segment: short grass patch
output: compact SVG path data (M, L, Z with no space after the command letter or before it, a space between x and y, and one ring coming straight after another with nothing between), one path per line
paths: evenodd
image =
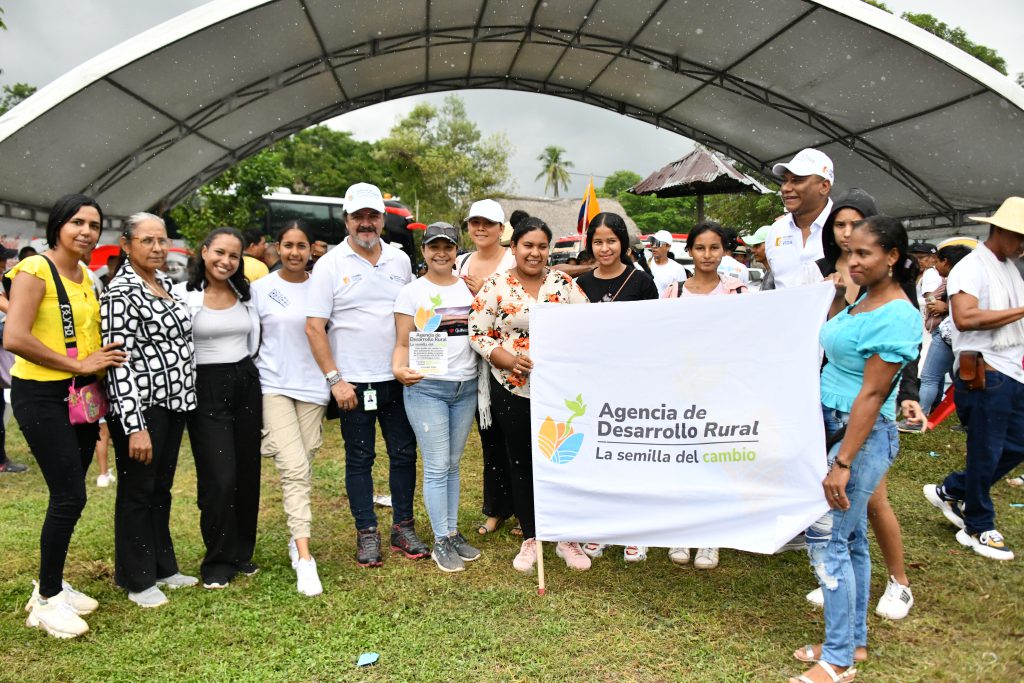
M91 632L75 641L58 641L24 626L24 607L38 563L38 535L47 500L46 487L13 422L7 444L13 458L33 465L30 474L0 477L0 680L19 681L557 681L732 681L781 680L804 669L790 657L795 647L822 640L823 618L802 596L816 586L803 553L768 557L724 550L719 569L707 572L671 565L663 549L651 549L647 563L628 566L614 547L586 573L572 573L547 548L548 595L537 597L535 582L510 568L519 543L506 529L482 539L473 530L480 516L481 462L479 441L472 434L463 463L461 529L485 554L459 575L441 574L430 560L413 562L390 553L383 568L368 571L354 565L355 537L344 489L342 448L336 422L325 426L326 443L315 464L313 546L326 592L314 600L296 594L286 551L287 536L275 466L264 460L257 577L236 579L226 591L185 589L170 593L171 604L155 610L139 610L113 583L113 508L116 490L95 488L95 464L88 480L90 500L73 539L65 576L77 587L100 600L101 608L88 619ZM902 436L902 451L890 473L889 494L902 526L916 606L901 623L870 616L870 662L860 668L862 681L1024 681L1024 558L1004 564L979 557L955 543L953 529L921 496L921 487L963 463L964 436L945 428L922 436ZM172 529L182 570L196 575L203 551L195 502L195 473L186 438L176 479ZM1024 491L998 483L993 490L1000 528L1019 552L1024 549L1024 509L1009 506L1024 501ZM887 578L878 548L873 545L873 606ZM381 653L377 666L356 670L356 657L367 650ZM374 468L378 493L387 491L386 457ZM417 486L417 520L425 538L430 530ZM378 508L383 526L391 512Z

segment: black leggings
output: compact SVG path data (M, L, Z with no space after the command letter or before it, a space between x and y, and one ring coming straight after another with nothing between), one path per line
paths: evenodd
M67 398L71 380L39 381L12 378L12 409L27 443L43 475L49 490L49 502L40 537L39 593L45 599L61 593L64 566L71 537L86 502L85 476L92 459L99 433L98 424L72 425L69 420ZM80 378L79 385L92 380Z
M109 416L108 423L115 453L118 478L115 512L115 583L133 592L141 592L155 585L157 580L171 576L179 571L169 527L172 498L171 494L186 417L185 413L172 411L162 406L151 406L143 411L152 446L152 460L148 465L129 457L129 438L117 416Z
M518 519L523 532L523 537L527 539L535 537L535 524L530 411L530 400L513 394L503 387L491 375L491 392L492 413L504 436L509 479L515 514Z
M196 384L198 408L188 414L187 424L196 467L200 526L207 552L200 569L204 582L227 582L236 575L240 564L251 562L256 540L260 489L262 397L258 371L252 361L247 357L237 363L198 365Z

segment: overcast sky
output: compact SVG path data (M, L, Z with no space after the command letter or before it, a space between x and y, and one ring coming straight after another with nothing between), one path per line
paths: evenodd
M567 150L566 157L575 164L573 182L566 196L581 196L589 174L596 176L596 183L614 170L629 169L645 175L688 152L692 143L676 135L599 108L557 98L501 91L462 91L469 115L485 134L505 131L514 147L510 166L520 194L544 195L543 183L534 181L540 167L536 159L546 144L557 144ZM27 82L40 87L92 57L141 32L202 4L206 0L0 0L8 30L0 35L0 83ZM1011 75L1024 71L1024 43L1021 39L1024 22L1024 0L885 0L894 13L927 11L948 24L961 26L972 40L997 50L1006 61ZM443 93L387 102L328 121L330 126L351 131L358 139L375 140L386 135L393 124L420 101L441 102ZM629 145L614 144L615 154L594 140L631 140Z

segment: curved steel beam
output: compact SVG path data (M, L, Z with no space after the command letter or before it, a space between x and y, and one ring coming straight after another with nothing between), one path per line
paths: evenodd
M354 44L289 67L245 86L175 124L109 168L85 189L98 193L110 188L137 167L146 163L179 140L193 134L239 108L247 106L280 89L330 70L340 90L344 92L343 76L338 70L379 56L443 45L470 45L474 49L478 43L518 43L516 55L509 66L512 70L525 43L562 47L564 53L573 48L661 68L701 82L700 88L712 86L773 109L822 134L818 145L839 142L897 180L939 214L951 217L957 211L915 174L863 137L863 132L848 130L808 107L768 88L755 85L724 71L719 71L665 52L588 33L580 29L573 32L526 26L489 26L487 35L480 35L479 23L435 32L410 33ZM594 95L586 89L570 89L550 82L519 78L506 73L504 77L463 76L458 79L427 80L407 87L387 89L329 106L299 119L308 125L387 99L419 93L446 91L461 88L503 88L543 93L594 104L691 137L763 171L771 160L758 159L684 122L668 116L666 110L655 112L644 110L629 103ZM256 138L207 168L223 172L223 160L235 162L254 152L253 142L264 141L262 147L298 130L294 123ZM172 192L174 202L180 201L182 187L196 188L213 176L204 171L196 179L191 179ZM896 121L875 125L868 133L908 119L905 115ZM113 76L107 78L121 89L131 92ZM536 14L540 0L532 8Z

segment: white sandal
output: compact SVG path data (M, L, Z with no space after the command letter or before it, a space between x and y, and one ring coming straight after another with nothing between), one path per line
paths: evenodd
M858 671L854 665L841 673L837 673L830 663L823 661L818 661L816 666L820 666L829 676L832 683L850 683L855 680ZM805 675L801 675L795 678L789 680L795 680L801 683L815 683Z

